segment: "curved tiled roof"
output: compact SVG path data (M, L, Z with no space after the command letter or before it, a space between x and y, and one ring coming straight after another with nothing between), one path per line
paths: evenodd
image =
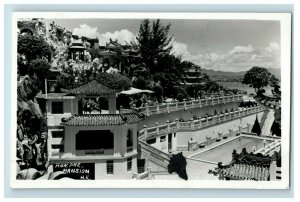
M62 125L69 126L97 126L116 125L133 124L141 121L144 120L144 115L135 113L128 113L124 114L101 114L81 115L74 115L69 118L63 122L62 121Z
M225 177L228 177L232 179L243 180L249 180L264 181L268 181L270 175L269 168L267 167L258 166L246 164L234 164L229 167L222 169L220 174Z
M121 91L120 89L115 89L108 87L107 86L103 84L98 81L94 80L93 80L81 85L68 90L68 93L80 94L89 95L105 95L114 94Z

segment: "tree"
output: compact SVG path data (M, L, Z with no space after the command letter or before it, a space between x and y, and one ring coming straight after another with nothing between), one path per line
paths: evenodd
M167 36L171 25L169 24L165 26L161 24L159 19L152 22L152 26L151 27L150 22L147 18L141 22L138 36L136 37L137 41L137 44L135 44L141 54L142 59L146 66L150 71L151 73L160 71L158 63L163 56L169 55L171 50L172 50L172 46L171 42L173 37Z
M261 133L261 129L258 119L258 118L256 115L256 119L251 131L252 133L256 133L259 137Z
M270 77L271 75L266 68L260 67L255 67L257 66L253 67L249 70L248 70L244 76L242 83L245 84L249 85L249 86L254 88L256 92L269 84Z
M39 84L39 88L45 93L45 79L49 70L51 66L50 66L49 62L44 59L35 59L31 61L30 64L29 68L28 73L31 77L35 77L37 80Z
M269 81L269 85L274 88L273 92L272 90L273 94L278 94L279 92L279 88L280 88L279 84L279 80L276 76L272 75L271 76Z
M27 73L26 68L30 64L32 60L45 58L49 62L51 59L51 54L53 53L54 49L51 45L46 42L41 36L31 35L19 35L18 38L18 42L17 51L19 55L18 64L18 66L22 67L22 71L19 72L23 74L24 75Z

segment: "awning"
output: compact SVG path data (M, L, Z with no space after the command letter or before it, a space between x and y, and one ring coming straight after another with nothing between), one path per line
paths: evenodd
M120 94L130 95L142 93L155 93L153 91L149 90L144 90L131 87L131 89L124 91L120 92Z

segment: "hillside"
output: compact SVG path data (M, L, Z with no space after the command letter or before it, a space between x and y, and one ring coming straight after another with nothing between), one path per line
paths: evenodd
M217 81L239 81L243 78L246 71L235 72L221 71L217 71L210 69L202 69L202 72L207 74L212 80ZM268 68L268 71L272 74L279 78L281 77L280 69L270 68Z

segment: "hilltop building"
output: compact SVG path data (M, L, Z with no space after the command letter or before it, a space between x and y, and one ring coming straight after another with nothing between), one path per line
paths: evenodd
M38 96L38 99L45 100L47 110L48 128L48 153L52 171L62 171L65 173L73 174L73 179L132 179L134 174L138 172L138 165L137 137L138 133L137 128L137 124L144 119L143 115L135 113L130 113L118 114L116 108L116 94L122 89L114 89L106 86L95 79L85 84L69 89L67 93L42 95ZM108 101L108 114L84 114L82 104L84 99L95 98L97 97L105 97ZM140 164L139 169L143 171L145 166Z

